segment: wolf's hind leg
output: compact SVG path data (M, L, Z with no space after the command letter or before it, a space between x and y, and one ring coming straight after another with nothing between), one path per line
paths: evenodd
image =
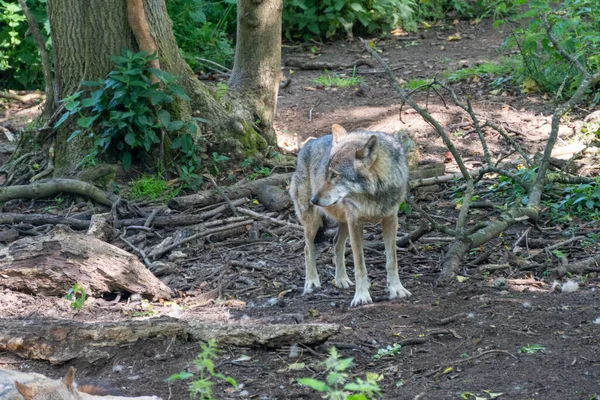
M301 220L304 227L305 239L305 277L304 294L311 293L314 287L321 287L320 281L316 267L316 249L314 241L318 231L322 223L322 217L312 205L301 216Z
M410 297L411 293L403 287L399 278L398 269L396 247L396 237L398 226L398 221L397 214L389 217L383 218L381 222L383 239L385 247L386 255L387 285L390 299Z
M348 235L348 224L344 221L340 221L338 231L334 239L334 259L336 268L335 273L335 282L337 287L343 288L347 288L353 284L347 274L345 262L345 245Z

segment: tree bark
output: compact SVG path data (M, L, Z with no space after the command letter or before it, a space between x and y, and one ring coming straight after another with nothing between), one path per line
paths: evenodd
M180 53L172 29L172 23L167 13L164 0L147 0L143 2L144 12L139 11L139 2L132 1L130 11L138 11L128 14L128 2L120 0L90 0L84 1L58 0L48 0L48 16L52 30L57 98L62 99L81 89L80 81L103 79L114 67L109 57L120 54L123 47L135 51L156 49L160 60L160 68L178 77L191 101L176 100L171 106L171 113L175 119L187 121L193 116L200 117L208 121L200 127L200 135L211 133L211 140L207 149L198 149L204 151L214 151L239 159L261 152L267 148L267 143L252 126L254 118L251 101L244 98L239 101L232 100L230 104L221 104L210 89L199 81ZM80 135L67 143L67 139L75 128L72 120L60 126L56 134L55 176L68 176L73 174L82 157L88 153L93 144L90 138ZM272 124L271 114L267 112L265 122ZM279 59L280 48L276 47L274 58ZM274 109L275 93L268 104ZM144 16L147 26L141 21Z
M283 0L238 0L237 33L237 41L233 71L228 85L253 107L263 137L271 144L276 144L276 139L273 124L275 116L277 96L281 77L281 25Z

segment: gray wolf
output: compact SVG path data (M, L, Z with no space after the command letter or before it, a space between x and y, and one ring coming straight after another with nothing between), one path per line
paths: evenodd
M0 399L5 400L120 400L161 400L157 397L152 396L134 397L123 397L110 395L108 390L99 386L86 385L77 386L74 380L75 370L72 366L62 380L54 380L37 373L29 373L4 369L0 369Z
M331 135L308 141L298 154L297 168L291 180L290 193L295 205L296 214L304 226L306 271L304 293L310 293L316 287L321 287L316 267L315 239L323 227L323 218L327 215L340 223L334 241L335 285L343 289L353 285L346 272L344 255L346 239L349 235L354 261L356 287L351 306L373 303L369 293L369 284L363 252L363 228L365 223L381 222L386 254L387 286L390 299L407 297L412 294L401 285L398 273L396 247L396 236L398 225L397 213L399 205L407 196L409 173L403 146L397 139L382 132L363 131L347 132L341 125L334 124Z

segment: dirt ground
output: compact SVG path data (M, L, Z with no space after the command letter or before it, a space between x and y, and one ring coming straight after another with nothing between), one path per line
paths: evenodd
M434 231L407 248L399 250L400 278L412 295L408 300L387 300L385 293L385 257L382 251L366 251L374 304L349 309L354 290L339 290L331 284L334 272L331 243L319 248L318 263L323 287L310 295L302 296L304 263L302 235L298 231L282 230L253 241L245 235L214 244L197 244L185 249L186 258L177 262L178 272L161 278L175 289L201 294L222 285L221 299L185 312L185 318L219 321L270 318L276 323L327 322L343 324L342 332L316 347L264 349L224 347L216 364L216 371L237 379L242 391L234 392L223 384L215 385L216 399L319 399L318 393L298 385L295 378L326 379L319 364L334 345L344 357L355 357L349 372L352 379L373 371L384 376L380 383L384 399L431 399L490 398L501 393L500 399L596 399L600 394L600 286L597 274L570 278L579 282L579 290L568 294L553 286L553 278L542 273L559 265L559 259L541 251L534 271L516 267L513 261L516 252L535 251L573 236L567 227L541 222L541 232L526 226L515 227L483 249L476 249L469 257L469 263L488 248L497 249L484 265L500 267L484 271L481 266L465 264L460 273L469 280L438 288L434 282L449 239ZM401 120L399 100L382 74L361 74L366 81L358 88L320 90L312 80L324 72L285 68L285 74L293 79L289 87L280 91L276 126L281 147L293 153L298 140L326 134L334 122L348 129L365 128L390 132L407 128L416 138L422 157L443 161L446 151L440 140L418 115L404 107ZM78 359L57 367L41 361L25 360L0 352L0 367L43 373L53 377L63 376L69 366L76 366L79 380L100 382L131 395L158 395L166 399L189 399L185 383L168 384L165 379L174 373L193 369L191 362L199 351L199 344L163 338L114 349L112 357L90 364ZM498 58L506 32L492 30L490 21L477 25L463 24L419 32L414 41L391 39L377 43L385 51L381 54L404 80L434 76L442 71ZM493 96L485 79L454 85L460 94L471 96L474 110L483 118L492 118L511 130L520 144L532 153L541 149L550 129L551 106L540 95L525 95L510 89ZM80 312L71 310L67 301L59 298L39 298L7 291L0 293L0 315L4 318L67 318L83 321L127 320L130 310L125 302L108 309L99 301L90 300ZM467 118L451 105L447 107L434 95L417 94L417 99L449 130L470 167L481 165L481 155ZM451 183L432 192L420 191L413 193L422 207L451 224L457 212L451 198ZM320 47L321 60L350 63L361 56L360 43L336 42ZM597 243L577 241L560 248L569 253L570 262L598 253ZM576 141L579 124L575 117L561 127L559 147ZM494 158L508 153L502 139L492 135L488 138ZM403 344L398 354L375 360L377 351L395 343ZM401 233L419 226L418 214L401 217ZM583 228L578 233L594 234L600 227L595 222L574 221ZM230 266L232 259L262 264L260 269ZM283 57L312 54L305 48L289 47ZM369 240L381 240L379 228L370 226L365 237ZM152 307L157 316L169 314L169 308L156 304ZM480 218L496 218L498 210L481 210ZM455 42L446 39L459 30L463 39ZM291 209L281 214L288 220L296 221ZM515 250L515 242L523 236L526 244ZM453 162L447 162L446 171L457 170ZM530 350L535 344L544 347L539 351ZM575 110L582 115L591 110ZM351 74L351 69L337 72Z

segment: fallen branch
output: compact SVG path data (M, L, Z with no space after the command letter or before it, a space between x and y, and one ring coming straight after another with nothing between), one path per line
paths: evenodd
M60 178L56 178L42 182L38 182L27 185L0 187L0 202L4 202L14 199L32 199L49 198L60 193L70 193L88 197L98 203L103 205L110 206L116 201L117 197L114 195L103 191L95 186L88 183L76 180Z
M319 60L306 60L299 58L288 58L284 60L284 66L289 67L297 68L303 70L332 70L346 68L352 68L365 65L372 68L374 67L373 63L369 60L363 59L358 59L353 62L349 63L341 63L331 62Z
M89 221L65 217L40 214L28 214L6 213L2 213L0 216L0 225L6 224L9 225L22 223L29 224L36 226L51 224L52 225L57 225L59 224L66 225L75 230L88 230L91 221Z
M285 173L281 174L274 174L268 177L249 182L243 181L223 189L223 191L232 201L236 199L252 197L261 185L284 185L291 177L292 173ZM168 206L172 209L179 210L183 210L194 207L201 207L213 204L221 201L222 195L216 190L206 190L195 194L179 197L172 199L168 202Z
M571 264L563 265L554 269L552 272L556 277L560 278L566 275L572 274L577 275L583 275L590 272L600 272L600 254Z

